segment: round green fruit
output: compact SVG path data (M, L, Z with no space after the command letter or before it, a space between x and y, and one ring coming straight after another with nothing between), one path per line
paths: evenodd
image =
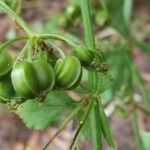
M36 74L34 70L34 68L32 64L28 62L22 62L24 63L17 64L13 70L12 70L11 74L11 78L13 86L15 90L18 95L24 98L31 98L35 96L37 94L38 90L38 84Z
M80 62L79 59L73 56L67 56L69 57L59 59L56 63L54 68L56 80L56 85L58 88L67 89L71 89L76 87L80 81L82 72L82 67Z
M10 55L5 51L1 51L3 52L0 52L0 80L2 80L3 79L6 74L7 76L7 74L12 68L12 59Z
M87 47L83 46L79 46L77 47L76 47L74 51L74 55L80 60L82 65L86 67L90 66L90 65L94 58L94 55L91 50L90 51Z
M10 78L6 78L5 80L0 82L0 98L1 102L5 102L4 103L8 101L13 97L15 93L14 92L13 86L12 86Z
M45 61L41 59L38 59L34 61L33 64L33 65L35 72L38 84L39 91L42 91L48 88L52 89L55 83L55 78L54 71L51 65Z

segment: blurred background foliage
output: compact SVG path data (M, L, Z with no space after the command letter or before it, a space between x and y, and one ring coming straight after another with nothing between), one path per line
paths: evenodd
M116 138L116 144L120 150L132 150L136 149L141 150L141 148L145 150L149 150L150 148L149 142L150 138L150 124L148 123L150 119L149 115L150 107L150 69L149 65L150 61L150 20L149 16L150 12L149 8L150 4L150 0L118 0L114 1L110 0L92 0L92 10L91 14L94 27L96 45L105 53L106 59L110 67L110 71L113 79L113 83L106 77L102 77L100 85L106 91L101 94L101 97L106 113L110 118L114 135ZM24 0L5 0L8 5L18 14L22 15L38 32L62 34L78 42L83 41L83 28L81 22L81 14L79 0ZM1 24L0 35L1 33L0 41L2 42L17 36L18 34L22 35L24 33L17 24L5 17L3 13L0 13ZM24 132L24 137L27 142L27 137L39 138L34 141L38 141L41 137L39 137L40 133L30 131L24 127L24 130L19 129ZM130 127L132 122L133 129L125 129L128 134L124 134L126 138L128 138L127 143L123 142L125 140L123 132L119 134L118 132L126 128ZM83 131L85 135L89 135L90 128L87 122ZM20 45L13 45L11 52L15 55L17 49L19 49ZM81 145L81 149L87 149L89 143L83 143ZM50 133L54 131L50 130L43 131L43 139L50 137L45 135L46 131ZM68 54L69 52L69 47L67 47L61 43L58 44L63 47ZM137 148L132 141L133 133L134 131ZM71 127L65 130L73 132L75 128ZM116 119L121 116L126 122ZM10 149L9 146L2 144L5 148L2 149ZM27 143L23 143L22 147L31 142L29 140ZM84 79L86 81L87 76L85 70ZM54 146L55 150L60 148ZM21 123L20 126L24 126ZM126 126L123 126L124 122ZM26 133L30 132L30 135ZM40 147L44 143L41 143Z

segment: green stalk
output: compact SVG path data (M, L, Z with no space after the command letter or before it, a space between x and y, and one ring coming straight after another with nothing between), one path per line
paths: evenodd
M31 43L29 40L19 54L15 61L13 65L13 69L14 68L18 61L21 60L27 51L29 46Z
M97 99L95 99L95 104L93 106L91 116L91 124L92 130L93 146L93 150L101 150L103 149L102 146L101 129L102 130L100 117L99 104L99 103Z
M84 34L85 42L88 48L91 49L95 49L95 44L94 35L92 27L91 15L90 8L90 1L88 0L81 0L81 8L83 24L84 30ZM100 116L98 115L100 114L99 109L99 103L97 100L96 103L93 107L92 112L91 122L92 130L93 149L94 150L100 150L102 149L101 128ZM89 72L89 76L94 75L92 76L96 76L96 72ZM89 78L90 84L92 84L94 88L95 87L96 87L97 82L92 83Z
M134 132L136 145L137 149L138 150L144 150L143 141L142 141L139 129L138 124L137 115L136 110L135 110L132 115L132 124Z
M28 33L26 34L33 35L31 36L35 35L35 33L27 23L14 12L6 3L0 0L0 8L2 8L2 10L3 10L9 15L16 21L17 21L20 26Z
M55 40L59 40L65 42L74 48L77 46L77 43L73 41L68 38L65 37L61 35L53 34L42 34L37 37L40 38L44 40L52 39Z
M57 45L53 42L49 42L53 49L57 51L59 54L61 58L65 58L66 56L63 50Z
M34 41L34 39L30 41L28 46L27 49L27 60L30 62L32 62L32 58L34 46L34 44L38 43Z
M131 24L131 20L133 5L133 0L126 0L124 1L123 10L123 16L126 24L129 29Z
M143 142L141 136L140 131L138 125L138 119L136 110L136 106L135 105L132 115L132 124L134 133L135 139L137 150L144 150ZM131 95L131 101L133 104L134 105L133 90L132 86L133 88L133 78L131 81L131 92L132 90ZM133 65L129 65L131 66L131 70L133 74L132 74L134 77L134 73L132 69L133 69L132 66Z
M136 145L137 149L138 150L144 150L143 142L141 136L140 131L138 125L138 119L136 109L136 105L135 105L133 93L134 93L133 89L134 85L135 72L134 63L132 60L132 54L131 52L129 56L130 60L129 58L130 61L127 62L131 72L131 76L129 84L130 84L130 97L131 101L134 106L134 109L132 113L132 124L134 132ZM131 46L130 48L132 51L133 47L133 46Z
M90 9L90 1L88 0L81 0L81 8L82 16L84 31L85 42L88 48L95 48L94 35L92 28L91 14Z
M23 37L18 37L14 39L9 40L1 45L0 48L0 52L4 50L12 44L19 41L24 40L26 40L30 37L26 36L21 36Z
M64 130L64 129L71 120L76 116L78 112L82 109L83 105L80 105L78 106L73 110L72 111L70 114L61 125L58 130L48 142L42 149L42 150L46 150L51 143L55 138L55 136L56 138L58 134L63 130Z
M90 112L93 105L93 100L90 99L90 104L89 102L88 107L81 120L80 123L79 127L77 129L72 141L70 145L70 148L68 149L72 150L75 149L75 146L80 133L80 132L82 129L88 117Z

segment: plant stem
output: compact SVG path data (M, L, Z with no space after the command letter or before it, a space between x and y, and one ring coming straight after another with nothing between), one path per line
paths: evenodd
M20 26L28 33L26 34L32 35L36 35L36 34L27 23L14 12L7 4L4 4L6 3L0 0L0 8L1 8L9 15L16 21L17 21Z
M90 100L90 103L88 105L87 111L85 112L83 117L81 121L80 120L80 124L78 128L79 129L77 129L71 144L70 143L70 148L68 149L72 150L74 147L76 143L77 139L79 136L79 134L86 121L88 117L93 104L93 100Z
M91 124L92 130L93 146L93 150L102 150L102 144L101 131L102 127L101 126L101 121L99 115L100 117L99 104L99 103L97 99L95 99L95 104L93 106L91 116Z
M89 49L90 48L95 48L94 35L92 28L91 14L90 9L90 4L89 0L81 0L81 8L82 16L84 31L85 42Z
M18 61L19 60L22 58L28 49L28 48L31 43L30 40L24 47L19 54L15 61L13 65L13 69L14 68Z
M32 62L32 56L33 54L34 44L37 43L33 41L35 40L31 40L28 45L27 50L27 60L30 62Z
M132 115L132 124L135 136L136 146L137 146L137 150L144 150L144 148L140 133L138 125L137 116L136 110L135 110Z
M67 125L74 117L75 115L76 117L76 115L80 110L82 107L82 105L78 105L80 106L77 106L65 120L61 125L58 130L48 142L42 149L42 150L46 150L51 143L55 138L56 136L57 138L57 136Z
M70 39L60 35L52 34L42 34L38 36L40 38L44 40L52 39L57 40L59 40L65 42L71 46L75 48L77 45L77 43L71 40Z
M59 46L52 42L49 42L49 43L52 47L52 48L58 52L61 58L65 58L66 56L64 52Z
M133 0L126 0L124 1L123 10L123 16L126 24L129 29L131 24L131 20L133 5Z
M26 36L21 36L23 37L18 37L14 39L12 39L4 43L0 46L0 52L7 48L8 47L12 44L19 41L24 40L26 40L30 37Z
M143 142L141 137L138 125L138 119L136 110L136 106L134 106L135 108L133 109L132 116L132 124L134 132L136 145L137 146L137 150L144 150ZM134 103L134 99L133 92L134 94L133 88L134 84L133 80L134 81L135 70L133 69L135 69L134 62L132 60L132 54L131 52L129 56L130 60L128 63L127 61L128 65L129 69L130 67L130 72L132 76L131 75L129 83L130 85L130 96L131 102L134 104L132 105L136 105ZM132 51L133 46L131 46L130 48Z
M95 49L95 45L94 34L92 29L92 25L90 9L90 1L88 0L81 0L81 7L82 17L84 29L84 34L85 42L88 48L91 49ZM101 130L100 116L98 115L100 114L99 109L99 104L97 100L96 103L93 107L92 112L91 122L92 130L93 147L93 150L101 150L102 148ZM96 74L96 72L89 72L89 75L93 74L94 77ZM90 84L92 84L96 87L97 86L93 84L96 84L98 83L96 82L92 83Z

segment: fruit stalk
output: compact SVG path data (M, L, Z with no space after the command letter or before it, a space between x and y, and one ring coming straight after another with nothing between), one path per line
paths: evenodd
M88 0L82 0L81 3L81 7L82 17L84 29L84 34L86 46L90 49L95 49L95 45L94 34L92 29L92 25L90 9L90 1ZM101 150L102 148L101 131L101 125L97 118L99 118L99 103L100 102L96 101L96 105L93 105L92 114L92 118L94 119L91 119L92 133L92 139L94 144L93 145L93 150ZM96 72L89 72L89 75L91 75L95 76L96 74ZM97 84L97 82L94 83L91 83L95 86L93 87L97 86L93 84ZM91 82L93 81L88 80ZM93 125L94 123L94 127Z

